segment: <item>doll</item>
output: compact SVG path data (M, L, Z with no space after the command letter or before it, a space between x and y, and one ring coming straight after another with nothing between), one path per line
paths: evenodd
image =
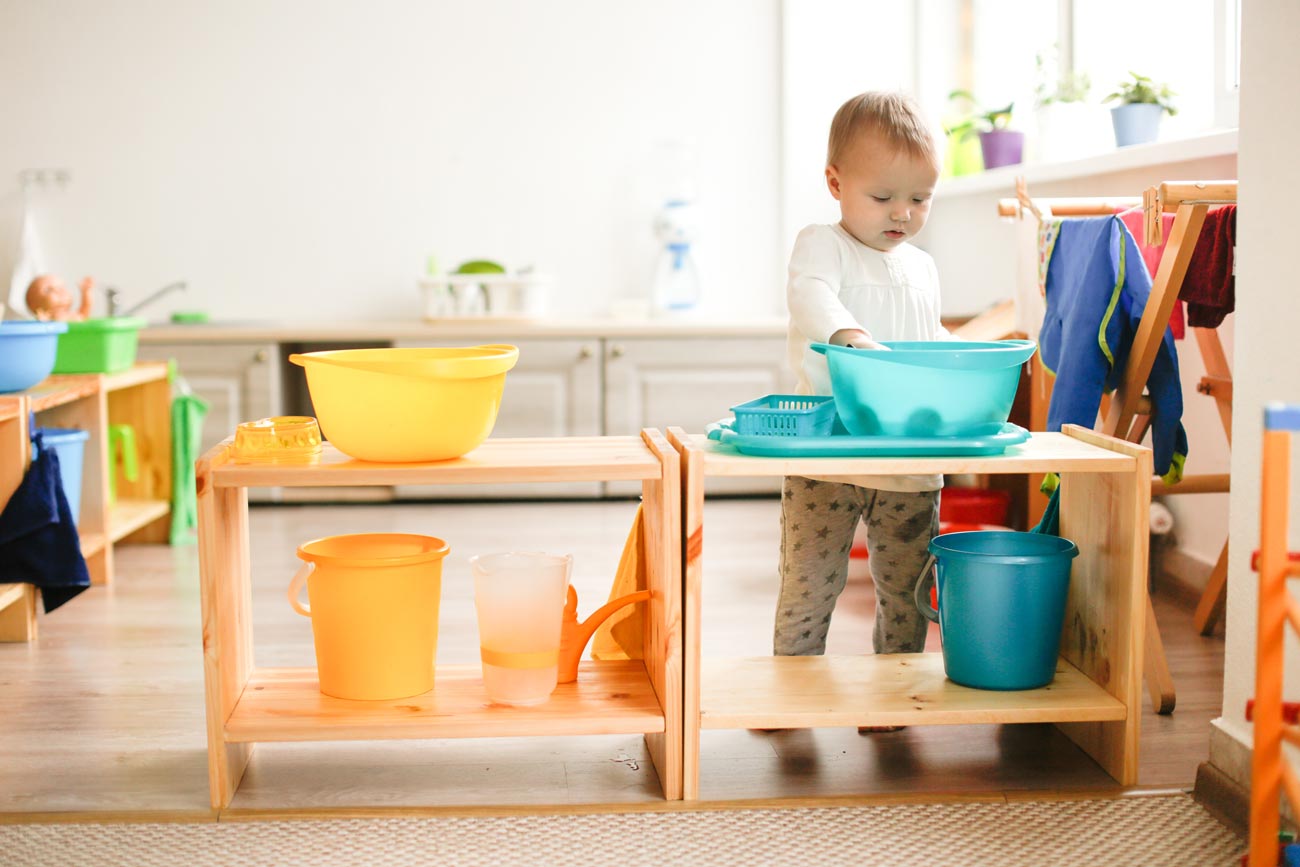
M81 291L80 306L73 310L72 297L61 279L54 275L46 274L35 278L28 287L25 298L27 306L39 321L55 321L83 320L89 317L93 302L94 278L87 276L78 283Z

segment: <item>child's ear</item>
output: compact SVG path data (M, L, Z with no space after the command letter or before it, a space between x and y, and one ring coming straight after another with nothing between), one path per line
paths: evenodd
M837 167L833 165L828 165L825 170L825 175L828 188L831 194L835 200L839 201L841 197L841 190Z

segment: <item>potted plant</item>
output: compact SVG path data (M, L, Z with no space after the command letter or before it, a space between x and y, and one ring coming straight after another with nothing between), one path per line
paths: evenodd
M1103 102L1120 101L1119 105L1111 109L1117 147L1152 142L1157 139L1161 118L1166 113L1172 116L1177 112L1172 103L1173 93L1166 84L1156 84L1148 77L1131 72L1132 80L1121 81L1116 90L1104 98Z
M1039 53L1036 58L1035 116L1036 133L1035 154L1041 161L1058 161L1078 158L1104 150L1105 142L1099 141L1095 132L1101 108L1086 101L1091 85L1089 76L1083 72L1067 71L1053 76L1043 55Z
M970 110L959 123L947 129L948 135L956 141L963 140L978 131L984 169L991 169L1020 163L1023 155L1024 132L1009 129L1014 103L1010 103L1004 107L990 110L982 108L970 92L956 89L948 95L950 100L962 100L970 106Z

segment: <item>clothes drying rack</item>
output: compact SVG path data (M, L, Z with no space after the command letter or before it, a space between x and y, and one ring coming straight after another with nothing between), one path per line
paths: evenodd
M1260 523L1260 547L1253 561L1259 575L1255 697L1247 706L1247 719L1254 723L1250 804L1249 867L1278 864L1279 796L1284 791L1293 811L1300 810L1300 778L1282 751L1283 742L1300 746L1300 705L1282 701L1286 624L1300 633L1300 605L1287 588L1288 578L1300 577L1300 553L1288 551L1290 464L1293 435L1300 430L1300 405L1271 404L1264 410Z
M1151 405L1144 389L1182 287L1208 208L1237 202L1237 181L1166 182L1146 189L1141 199L1092 197L1088 198L1033 199L1022 178L1017 180L1017 197L998 201L999 215L1023 217L1026 211L1041 221L1045 205L1053 216L1110 216L1141 204L1146 245L1157 246L1163 242L1162 215L1172 211L1175 215L1120 385L1103 405L1103 432L1131 442L1140 442L1149 430ZM1216 328L1192 328L1207 371L1196 387L1198 392L1214 397L1229 446L1231 442L1232 408L1232 382L1230 366ZM1153 705L1158 713L1171 714L1177 699L1153 610L1148 598L1144 672ZM1228 542L1226 538L1195 612L1195 624L1202 635L1211 633L1225 610ZM1227 492L1230 488L1229 474L1188 475L1172 486L1158 477L1152 479L1152 496ZM1036 386L1033 397L1039 405L1037 416L1045 420L1050 388ZM1046 383L1049 375L1038 365Z

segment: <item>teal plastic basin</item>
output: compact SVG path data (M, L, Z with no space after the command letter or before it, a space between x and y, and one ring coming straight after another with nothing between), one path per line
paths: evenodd
M1042 687L1053 680L1057 662L1072 561L1078 554L1077 546L1068 539L1044 534L1010 531L974 531L938 535L929 544L931 557L922 574L937 562L938 611L930 606L925 581L917 581L916 604L923 615L939 622L945 671L949 679L964 686L993 690L1022 690Z
M917 437L966 436L998 427L1008 420L1019 383L1021 365L1032 356L1037 346L1031 341L1004 341L984 343L938 341L885 343L891 350L867 350L814 343L813 349L826 355L839 420L851 434Z

